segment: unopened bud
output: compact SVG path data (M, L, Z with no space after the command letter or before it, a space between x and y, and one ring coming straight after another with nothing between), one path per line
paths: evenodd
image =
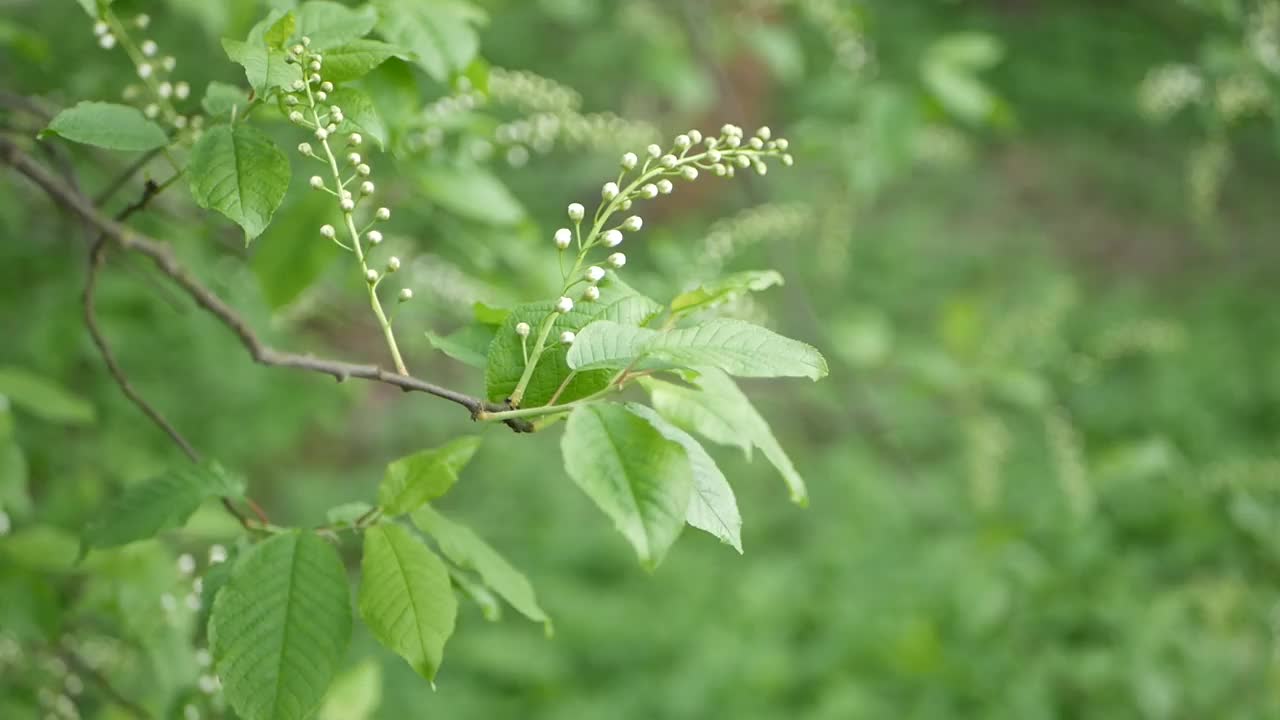
M628 152L623 155L620 163L623 168L627 170L630 170L635 168L638 162L637 156L634 153Z
M589 282L594 283L599 282L605 275L605 270L598 266L591 266L586 271L584 276Z
M315 189L320 189L324 188L324 182L323 178L317 175L310 178L310 186Z
M560 338L561 343L566 344L571 344L575 341L576 337L575 333L571 331L565 331L561 333Z
M571 203L567 210L569 218L574 221L579 221L583 219L585 212L584 207L578 203Z
M515 329L516 334L521 337L528 337L531 331L530 325L526 322L520 322L516 324Z
M326 224L320 228L320 233L323 237L331 239L336 236L336 230L332 225Z
M383 240L383 236L381 232L376 230L372 230L366 233L366 238L371 245L379 245Z
M379 207L375 213L375 217L377 220L384 221L389 220L391 216L391 212L389 208L385 207Z
M399 294L399 302L406 302L412 299L414 295L412 289L408 288L403 288Z
M571 311L574 305L572 300L567 297L560 297L557 301L555 307L556 310L561 313L567 313Z
M568 248L572 242L573 236L572 231L567 228L559 228L554 235L554 240L557 247L562 250Z
M626 256L622 253L612 253L607 259L607 261L613 268L622 268L626 263Z
M599 299L600 295L600 291L598 287L594 285L591 285L586 288L583 295L583 299L589 302L593 302Z
M623 242L623 235L618 229L611 229L602 234L602 241L605 246L610 248L615 247Z

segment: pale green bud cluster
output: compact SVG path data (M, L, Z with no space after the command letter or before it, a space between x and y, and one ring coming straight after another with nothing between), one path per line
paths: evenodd
M118 21L108 12L103 19L94 23L93 30L101 48L109 50L120 44L134 64L136 74L141 82L127 85L123 89L122 98L138 107L148 119L157 120L180 132L185 132L184 139L193 141L199 137L203 129L204 117L199 111L188 114L180 113L175 104L190 100L192 88L188 82L172 77L177 64L176 58L170 55L161 56L159 46L153 39L146 39L135 45L129 36L129 29L145 30L150 24L149 15L138 15L128 24Z

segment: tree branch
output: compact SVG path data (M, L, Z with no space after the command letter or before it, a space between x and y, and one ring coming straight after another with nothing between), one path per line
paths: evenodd
M329 375L341 382L349 378L365 379L398 387L405 391L423 392L455 403L467 409L474 420L487 412L499 412L509 409L504 405L496 404L411 376L389 372L376 365L355 364L277 350L260 340L250 326L235 310L188 272L168 245L133 230L101 214L88 199L72 190L9 139L0 137L0 159L36 184L58 203L126 250L143 254L164 274L180 287L203 309L215 317L233 332L255 362L269 366L291 368ZM532 425L516 417L503 421L515 432L533 432Z

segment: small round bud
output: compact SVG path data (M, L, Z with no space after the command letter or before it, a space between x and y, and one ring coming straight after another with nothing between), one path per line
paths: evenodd
M620 164L624 169L629 170L634 169L638 162L638 158L635 153L627 152L622 156Z
M177 99L184 100L189 97L191 88L188 82L181 81L174 84L174 94Z
M755 165L755 169L758 174L762 176L766 175L768 168L766 164L762 162L757 162Z
M376 270L370 269L366 271L366 278L367 282L371 284L376 283L379 279L379 275Z
M633 215L626 219L622 225L623 230L634 232L641 229L643 225L643 221L641 217Z
M355 166L359 165L361 163L362 159L359 153L353 152L348 154L347 159L350 165Z
M775 141L775 145L778 150L784 151L788 150L789 146L789 141L785 138L780 138Z
M116 38L111 33L100 36L98 42L101 48L106 49L112 49L116 43Z
M167 72L172 72L176 66L176 59L172 56L167 56L162 59L161 64L162 69Z
M584 207L578 203L571 203L567 209L568 217L574 221L579 221L583 219L585 212Z
M209 547L209 563L212 565L220 564L224 562L228 559L228 552L224 545L216 544Z
M696 180L698 176L698 172L697 168L691 165L689 165L682 168L682 174L684 178L691 181Z
M605 275L605 270L598 266L591 266L585 272L584 276L589 282L594 283L599 282Z
M302 91L305 87L305 85L301 79L298 79L293 82L291 86L294 91Z
M722 177L727 174L726 166L721 163L717 163L712 166L713 172L716 176Z
M371 169L369 165L364 163L362 163L356 166L356 172L362 176L369 176L371 172Z
M738 148L741 143L741 139L735 135L731 135L726 138L725 143L727 147L732 148Z
M660 193L666 195L672 192L674 187L670 180L663 178L658 181L657 186Z
M399 302L406 302L412 299L414 295L412 289L408 288L403 288L399 294Z
M670 169L675 167L678 163L678 160L675 155L668 154L661 157L660 164L664 167Z
M693 144L697 144L703 142L703 136L701 132L696 129L691 129L687 134Z
M689 148L692 144L691 139L688 135L681 134L676 137L673 145L678 149L683 151Z
M288 119L295 124L302 123L304 119L303 114L297 110L289 112Z
M366 233L366 239L370 244L375 246L379 244L383 241L383 236L381 232L376 230L372 230Z
M757 137L761 139L766 141L771 138L771 129L767 126L761 126L757 131Z
M710 162L715 163L719 162L722 159L722 155L719 150L713 149L707 150L707 158Z
M572 300L570 298L561 296L557 301L554 308L560 313L567 313L571 311L574 305Z
M318 72L321 68L321 62L313 60L310 64L309 67L310 70Z
M602 188L601 194L603 199L608 200L612 200L618 196L619 189L616 183L612 182L606 182Z
M143 55L147 57L151 57L155 55L158 50L157 44L152 40L148 39L141 43L140 48Z
M520 322L516 324L515 329L516 334L521 337L528 337L531 331L530 325L526 322Z
M658 159L662 154L662 149L656 144L650 144L646 149L651 158Z
M391 211L386 207L379 207L375 213L375 217L377 220L384 221L389 220L391 216Z
M563 250L569 247L573 238L573 234L571 230L567 228L560 228L555 232L554 237L555 244L559 249Z
M323 178L317 175L310 178L310 186L315 189L320 189L324 188L324 182Z
M308 36L304 36L300 39L303 45L309 47L311 43L311 38Z
M332 123L336 123L340 123L344 121L344 115L340 112L335 113L331 113L329 117ZM332 124L330 126L331 132L337 128Z
M301 55L304 51L304 47L300 44L296 44L291 48L291 52L295 55Z
M759 150L763 149L764 144L761 138L757 137L750 138L749 144L752 149Z
M188 122L188 118L185 116L179 115L174 117L172 121L176 129L181 129L185 128Z
M560 338L561 343L566 344L571 344L575 341L576 337L575 333L571 331L565 331L561 333Z
M167 81L163 81L157 87L157 94L162 98L166 99L172 96L173 92L173 87L171 83Z
M316 92L315 95L316 100L322 102L326 100L328 96L325 91L321 90Z
M656 185L652 183L648 183L643 186L640 191L642 197L646 199L652 199L658 195L658 189Z
M373 182L369 181L362 182L360 187L360 191L362 195L372 195L375 191L375 186Z
M393 256L388 259L386 269L387 273L393 273L399 270L401 266L401 262L399 258L395 256Z
M724 124L721 129L721 134L727 137L732 137L735 133L735 126L731 124Z
M621 252L610 254L607 259L608 264L615 268L622 268L626 263L626 256Z
M322 92L333 92L334 87L332 83L328 81L322 82L320 87Z
M141 29L145 29L149 26L150 18L148 14L140 14L135 17L134 21L137 28Z
M620 209L624 211L630 210L632 206L632 200L629 198L625 198L619 205Z
M335 105L331 105L329 109L331 114L341 114L342 110L339 106Z
M327 132L330 134L336 133L337 126L331 121L326 127Z
M93 26L93 31L96 36L101 36L105 35L109 32L109 28L108 24L102 21L96 21Z
M353 199L349 197L343 197L340 201L340 205L341 209L345 212L350 212L354 210L355 204Z
M794 159L792 155L788 153L782 156L782 161L784 165L789 167L794 164Z
M196 562L193 556L188 553L182 553L177 560L178 571L183 575L190 575L196 570Z
M303 142L298 145L298 150L301 154L305 156L309 156L313 155L313 150L311 145L307 142Z
M726 177L731 178L735 177L735 166L731 164L727 164L725 167L726 173Z
M598 300L600 296L600 291L598 287L594 285L591 285L586 288L583 295L583 299L589 302L593 302Z
M742 168L747 168L751 166L752 162L748 156L744 155L739 155L736 159L737 165Z
M137 74L144 79L151 77L153 73L153 66L149 63L141 63L137 68Z
M324 237L329 239L333 239L336 235L336 230L332 225L326 224L320 228L320 234Z
M610 248L615 247L623 242L623 235L618 229L611 229L602 234L602 241L605 246Z
M313 85L317 85L321 82L321 78L318 74L312 73L308 78L308 82Z
M159 105L152 103L146 106L143 111L145 116L152 119L156 118L159 114Z
M353 146L359 146L363 142L363 138L361 134L352 132L348 137L348 143Z
M329 130L326 128L317 128L315 131L315 136L320 140L326 140L329 134Z

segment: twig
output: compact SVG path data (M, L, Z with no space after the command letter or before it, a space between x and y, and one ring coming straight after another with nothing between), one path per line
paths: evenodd
M72 191L8 138L0 138L0 158L36 184L58 203L113 240L122 248L145 255L164 274L185 291L203 309L215 317L232 331L254 361L263 365L298 369L328 375L341 382L349 378L365 379L398 387L405 391L423 392L455 403L467 409L474 419L488 412L499 412L508 409L505 405L492 403L412 376L389 372L376 365L363 365L280 351L262 342L244 319L229 305L190 274L167 245L105 217L83 196ZM517 418L503 420L514 432L532 432L532 425Z
M163 148L156 148L146 152L141 156L103 189L93 200L94 204L100 207L110 200L118 190L127 184L129 180L156 157L160 154Z

